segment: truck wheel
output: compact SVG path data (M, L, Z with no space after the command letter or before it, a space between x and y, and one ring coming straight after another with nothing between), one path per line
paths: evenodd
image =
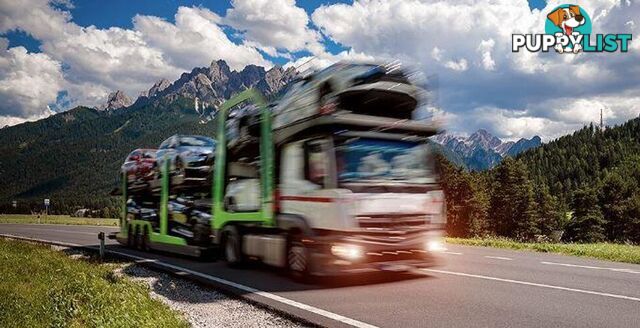
M135 236L135 248L139 250L143 250L144 244L143 237L140 227L136 227Z
M134 242L133 227L130 225L128 225L127 230L127 246L131 248L135 247L134 246Z
M244 261L243 260L242 250L241 243L241 237L236 227L232 226L228 226L224 228L223 235L223 248L224 256L226 260L228 266L234 268L238 268L242 266Z
M287 266L290 276L296 281L306 283L311 282L310 265L310 260L309 251L302 241L302 235L298 234L290 236L287 248Z
M149 245L150 238L149 233L149 229L144 227L141 242L141 250L145 251L149 251L150 250Z
M210 232L209 225L204 224L195 222L197 223L192 224L194 234L193 241L195 245L201 246L205 246L209 244L210 242L210 236L209 238Z

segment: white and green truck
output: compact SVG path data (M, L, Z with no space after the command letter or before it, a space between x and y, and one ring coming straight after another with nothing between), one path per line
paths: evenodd
M120 232L116 236L121 243L144 249L155 249L199 256L209 250L215 250L232 266L240 266L247 260L258 260L277 267L287 268L294 278L304 278L314 275L336 275L378 270L403 271L435 265L445 222L444 197L436 174L428 138L437 132L437 127L427 122L346 111L334 106L274 128L272 122L278 119L278 113L268 106L261 94L251 88L223 104L217 113L216 153L210 193L198 195L172 188L168 172L164 170L161 194L156 197L127 195L127 185L123 186L124 198L132 202L134 198L154 205L157 214L135 215L125 206ZM231 140L229 113L240 106L252 104L252 114L238 120L241 132Z

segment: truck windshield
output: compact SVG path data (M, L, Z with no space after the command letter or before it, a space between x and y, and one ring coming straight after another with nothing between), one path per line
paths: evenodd
M340 142L336 141L336 157L339 182L394 182L418 184L435 183L431 151L428 144L419 142L360 138L352 138Z

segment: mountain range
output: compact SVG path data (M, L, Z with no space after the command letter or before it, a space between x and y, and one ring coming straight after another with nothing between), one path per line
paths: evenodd
M118 185L120 166L129 152L136 148L155 148L165 139L174 134L191 134L214 135L215 127L212 121L202 123L203 110L215 106L231 96L248 88L257 88L268 97L273 96L296 75L295 69L276 66L268 70L251 64L240 71L230 70L226 62L219 60L206 67L199 67L183 74L174 83L165 79L158 81L134 100L121 91L116 91L110 94L105 104L92 108L80 106L35 122L29 122L0 129L0 211L17 211L23 213L42 206L42 198L51 198L51 212L67 214L82 206L101 210L103 216L117 216L118 200L108 196L109 191ZM14 199L18 201L16 209L9 207Z
M162 79L156 82L149 90L143 91L135 101L131 101L129 97L119 90L112 93L108 96L107 103L96 108L102 110L109 110L125 108L138 108L152 104L156 104L160 101L173 101L179 98L193 99L195 109L199 112L206 107L216 107L235 94L247 88L255 88L267 96L274 95L298 74L293 66L286 69L276 66L266 71L264 67L253 65L247 65L242 71L231 70L224 60L212 61L208 67L196 67L190 72L185 72L173 83L166 79Z
M537 147L542 144L541 140L539 136L535 136L529 139L522 138L516 141L503 141L490 133L483 128L466 137L445 133L439 134L431 139L442 146L445 155L451 161L459 165L463 165L470 170L475 171L479 171L489 169L501 162L503 158L509 156L513 157L529 149Z

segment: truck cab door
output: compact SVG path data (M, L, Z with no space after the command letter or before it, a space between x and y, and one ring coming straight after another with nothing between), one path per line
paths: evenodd
M339 230L349 228L351 220L346 220L348 213L348 204L344 203L346 190L338 189L335 182L335 159L332 149L332 144L330 138L318 138L293 142L283 147L281 154L280 167L279 203L281 214L291 214L303 217L312 228Z

